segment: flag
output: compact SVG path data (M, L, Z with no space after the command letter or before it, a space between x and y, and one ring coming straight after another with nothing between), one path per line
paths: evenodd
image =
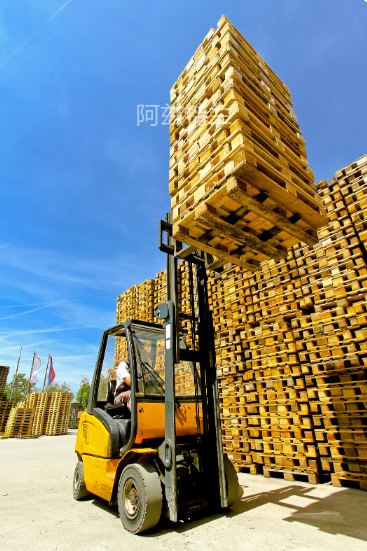
M51 384L55 377L55 373L53 367L53 363L52 358L53 357L49 356L48 365L47 364L46 384L47 386Z
M36 383L38 382L38 378L37 375L41 367L41 358L36 354L34 354L33 362L32 367L31 378L30 382L32 383Z

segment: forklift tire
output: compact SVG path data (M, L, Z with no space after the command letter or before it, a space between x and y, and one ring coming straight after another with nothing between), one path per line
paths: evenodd
M227 492L227 507L231 507L236 501L238 496L239 490L239 486L237 473L232 463L229 458L225 454L224 459L224 467L226 480Z
M136 463L126 466L121 475L118 488L118 508L121 521L125 529L134 534L140 533L156 526L160 520L163 500L161 483L158 474L152 465L148 463L137 464Z
M80 459L77 464L74 472L73 487L73 496L75 500L80 500L88 496L90 494L86 488L84 480L84 470L83 463Z

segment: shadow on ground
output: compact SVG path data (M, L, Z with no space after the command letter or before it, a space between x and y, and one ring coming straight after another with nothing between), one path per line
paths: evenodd
M367 493L353 489L343 489L324 498L316 496L319 486L306 487L294 485L290 485L285 487L268 492L262 492L248 496L243 496L243 487L240 488L239 498L231 509L213 515L199 517L175 524L163 519L154 531L142 534L142 537L157 537L173 531L180 533L186 532L217 519L225 517L230 518L243 514L256 508L270 504L274 504L283 507L286 515L280 522L297 522L316 527L323 532L335 535L339 534L367 541ZM93 504L118 518L118 507L111 507L102 499L94 498ZM301 506L297 504L297 500L302 502Z

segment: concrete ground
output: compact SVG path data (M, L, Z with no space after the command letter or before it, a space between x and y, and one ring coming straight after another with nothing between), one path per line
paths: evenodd
M72 497L72 479L77 457L74 453L75 431L70 431L69 435L28 440L12 439L0 440L0 548L6 550L69 550L118 551L129 549L136 551L179 551L260 550L299 551L304 550L367 551L367 492L351 489L338 489L328 485L311 486L307 484L244 474L239 475L242 496L227 514L220 514L198 521L175 525L167 522L156 531L147 535L134 536L124 531L116 508L110 508L103 500L94 497L77 503Z

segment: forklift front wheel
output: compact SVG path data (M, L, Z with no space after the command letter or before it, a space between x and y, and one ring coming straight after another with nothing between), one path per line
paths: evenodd
M80 459L77 464L74 472L73 487L73 496L75 500L80 500L88 496L90 494L86 488L84 480L84 472L83 463Z
M224 458L224 467L226 480L227 490L227 506L230 507L236 502L238 496L239 488L238 478L237 473L232 463L229 458L225 454Z
M126 530L134 534L140 533L147 530L155 527L158 523L161 515L163 498L161 484L158 474L150 463L135 464L137 463L126 466L121 475L118 490L118 506L120 518L123 525Z

